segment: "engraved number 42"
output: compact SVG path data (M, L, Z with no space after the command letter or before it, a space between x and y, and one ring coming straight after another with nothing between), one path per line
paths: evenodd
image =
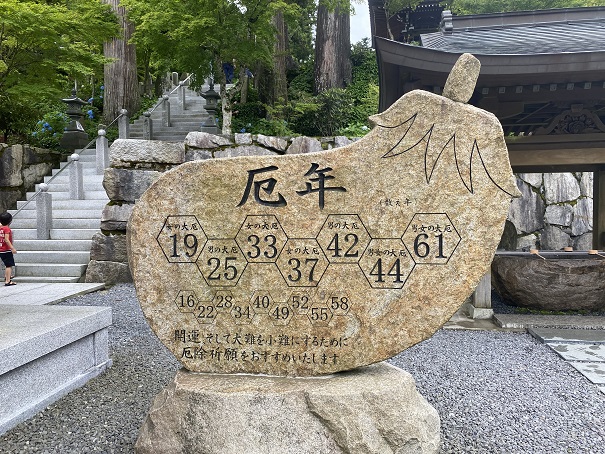
M358 257L359 252L358 250L352 251L358 243L359 239L357 235L352 233L350 233L344 236L344 242L348 247L344 253L344 258ZM332 257L343 257L342 252L344 248L339 244L340 235L337 232L333 237L330 243L327 248L328 251L332 251L333 253Z

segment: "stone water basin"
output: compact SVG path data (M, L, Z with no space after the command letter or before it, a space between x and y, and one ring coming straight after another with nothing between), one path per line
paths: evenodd
M589 254L585 251L565 252L539 251L540 256L526 252L512 252L498 251L492 263L492 284L508 305L552 311L569 310L605 310L605 257ZM605 255L601 250L600 255Z

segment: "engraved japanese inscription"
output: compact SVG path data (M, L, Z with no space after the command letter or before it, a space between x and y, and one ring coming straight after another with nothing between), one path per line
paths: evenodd
M383 360L432 335L458 308L487 271L501 234L511 198L517 195L500 126L495 116L461 102L462 95L450 86L451 99L420 91L410 92L385 112L371 118L375 126L364 139L337 150L302 155L245 157L186 163L166 173L137 201L128 231L130 261L139 300L145 315L157 336L189 370L207 372L245 372L297 376L326 374Z

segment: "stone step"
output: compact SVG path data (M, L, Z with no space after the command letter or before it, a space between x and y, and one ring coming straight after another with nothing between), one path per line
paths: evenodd
M53 209L52 216L53 220L60 219L71 219L75 218L82 219L100 219L102 210L96 209L76 209L72 210L62 209ZM28 209L31 207L29 206L22 211L15 217L15 221L18 219L37 219L37 213L35 209Z
M80 158L79 161L87 165L93 163L96 165L96 154L79 154ZM66 162L63 162L59 165L62 167Z
M86 175L96 175L96 164L93 166L83 165L82 171L85 176L86 179ZM53 176L57 174L61 169L54 169L53 168L52 173ZM71 167L62 172L62 174L71 171ZM69 173L66 174L69 175Z
M53 199L52 203L53 211L58 210L102 210L105 206L107 202L104 200L75 200L71 199L67 200L57 200ZM37 202L37 198L28 204L26 209L35 210ZM28 201L17 201L17 209L21 208Z
M18 267L25 264L39 263L60 265L67 264L83 264L87 265L90 260L90 251L30 251L24 250L26 251L19 251L15 256L15 262Z
M183 123L172 123L172 126L168 127L163 126L154 124L153 127L153 131L154 133L162 131L164 132L183 131L189 132L198 130L201 125L206 119L201 119L198 121L194 121ZM135 127L129 129L131 133L143 132L143 126Z
M0 423L0 435L21 422L33 416L72 390L84 385L87 381L103 372L112 362L109 356L108 339L108 329L112 321L111 308L101 307L30 306L3 305L1 315L3 328L0 332ZM18 292L20 285L9 289Z
M205 111L191 111L187 110L183 112L176 112L171 108L171 116L170 114L171 123L179 124L185 122L189 122L202 120L208 117L210 115ZM152 114L151 118L153 122L154 126L162 121L162 114L156 111ZM141 128L144 122L144 118L137 118L130 126L130 128L137 127Z
M86 239L54 240L40 240L34 239L28 240L24 239L20 237L18 241L18 256L20 257L24 251L82 251L89 252L91 247L92 241L91 239ZM22 231L18 232L21 234Z
M55 284L68 283L77 283L81 281L82 277L52 277L30 276L24 277L14 277L12 280L18 283L51 283Z
M48 192L57 193L63 192L68 193L70 188L69 183L57 182L56 178L49 186ZM83 183L83 186L85 193L90 192L105 192L102 185L102 182L87 182L86 179ZM34 187L37 192L39 189L39 184Z
M52 200L71 200L68 185L57 185L51 184L48 192L52 194ZM109 200L105 191L103 190L86 190L85 188L84 194L85 200L104 200L108 202ZM26 195L27 200L31 199L31 197L36 193L32 192L27 192ZM65 189L58 188L55 186L65 186Z
M50 234L51 240L91 240L94 235L100 231L98 226L95 228L75 228L75 227L66 229L58 228L51 229ZM19 230L17 234L15 231L15 236L16 246L19 245L18 241L23 240L37 240L37 230L34 228L24 228Z
M104 175L102 174L85 174L83 180L84 185L88 184L97 184L102 188L102 184ZM55 184L59 183L64 184L69 184L69 173L63 173L58 176L54 178L50 184ZM44 182L47 183L53 177L49 176L44 177Z
M173 136L162 136L161 138L155 137L154 136L154 140L160 140L164 142L183 142L185 138L185 135L175 135ZM131 135L130 139L141 139L142 141L143 137L141 136L137 137L136 135L134 136Z
M17 264L16 271L16 276L21 277L75 277L80 278L85 272L88 264L60 264L38 263L26 263L24 264Z
M95 229L97 232L100 228L100 213L99 216L95 218L73 219L54 219L52 225L53 229ZM37 225L37 219L16 218L11 225L15 230L20 229L36 229Z

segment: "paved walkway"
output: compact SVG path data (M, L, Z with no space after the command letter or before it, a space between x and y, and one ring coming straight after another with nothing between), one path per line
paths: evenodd
M591 382L599 387L599 388L605 394L605 330L599 329L563 329L541 328L529 328L528 332L540 341L547 345Z
M18 283L17 285L8 287L4 286L0 286L0 305L38 305L53 304L72 297L81 295L99 290L104 290L106 285L97 283Z

